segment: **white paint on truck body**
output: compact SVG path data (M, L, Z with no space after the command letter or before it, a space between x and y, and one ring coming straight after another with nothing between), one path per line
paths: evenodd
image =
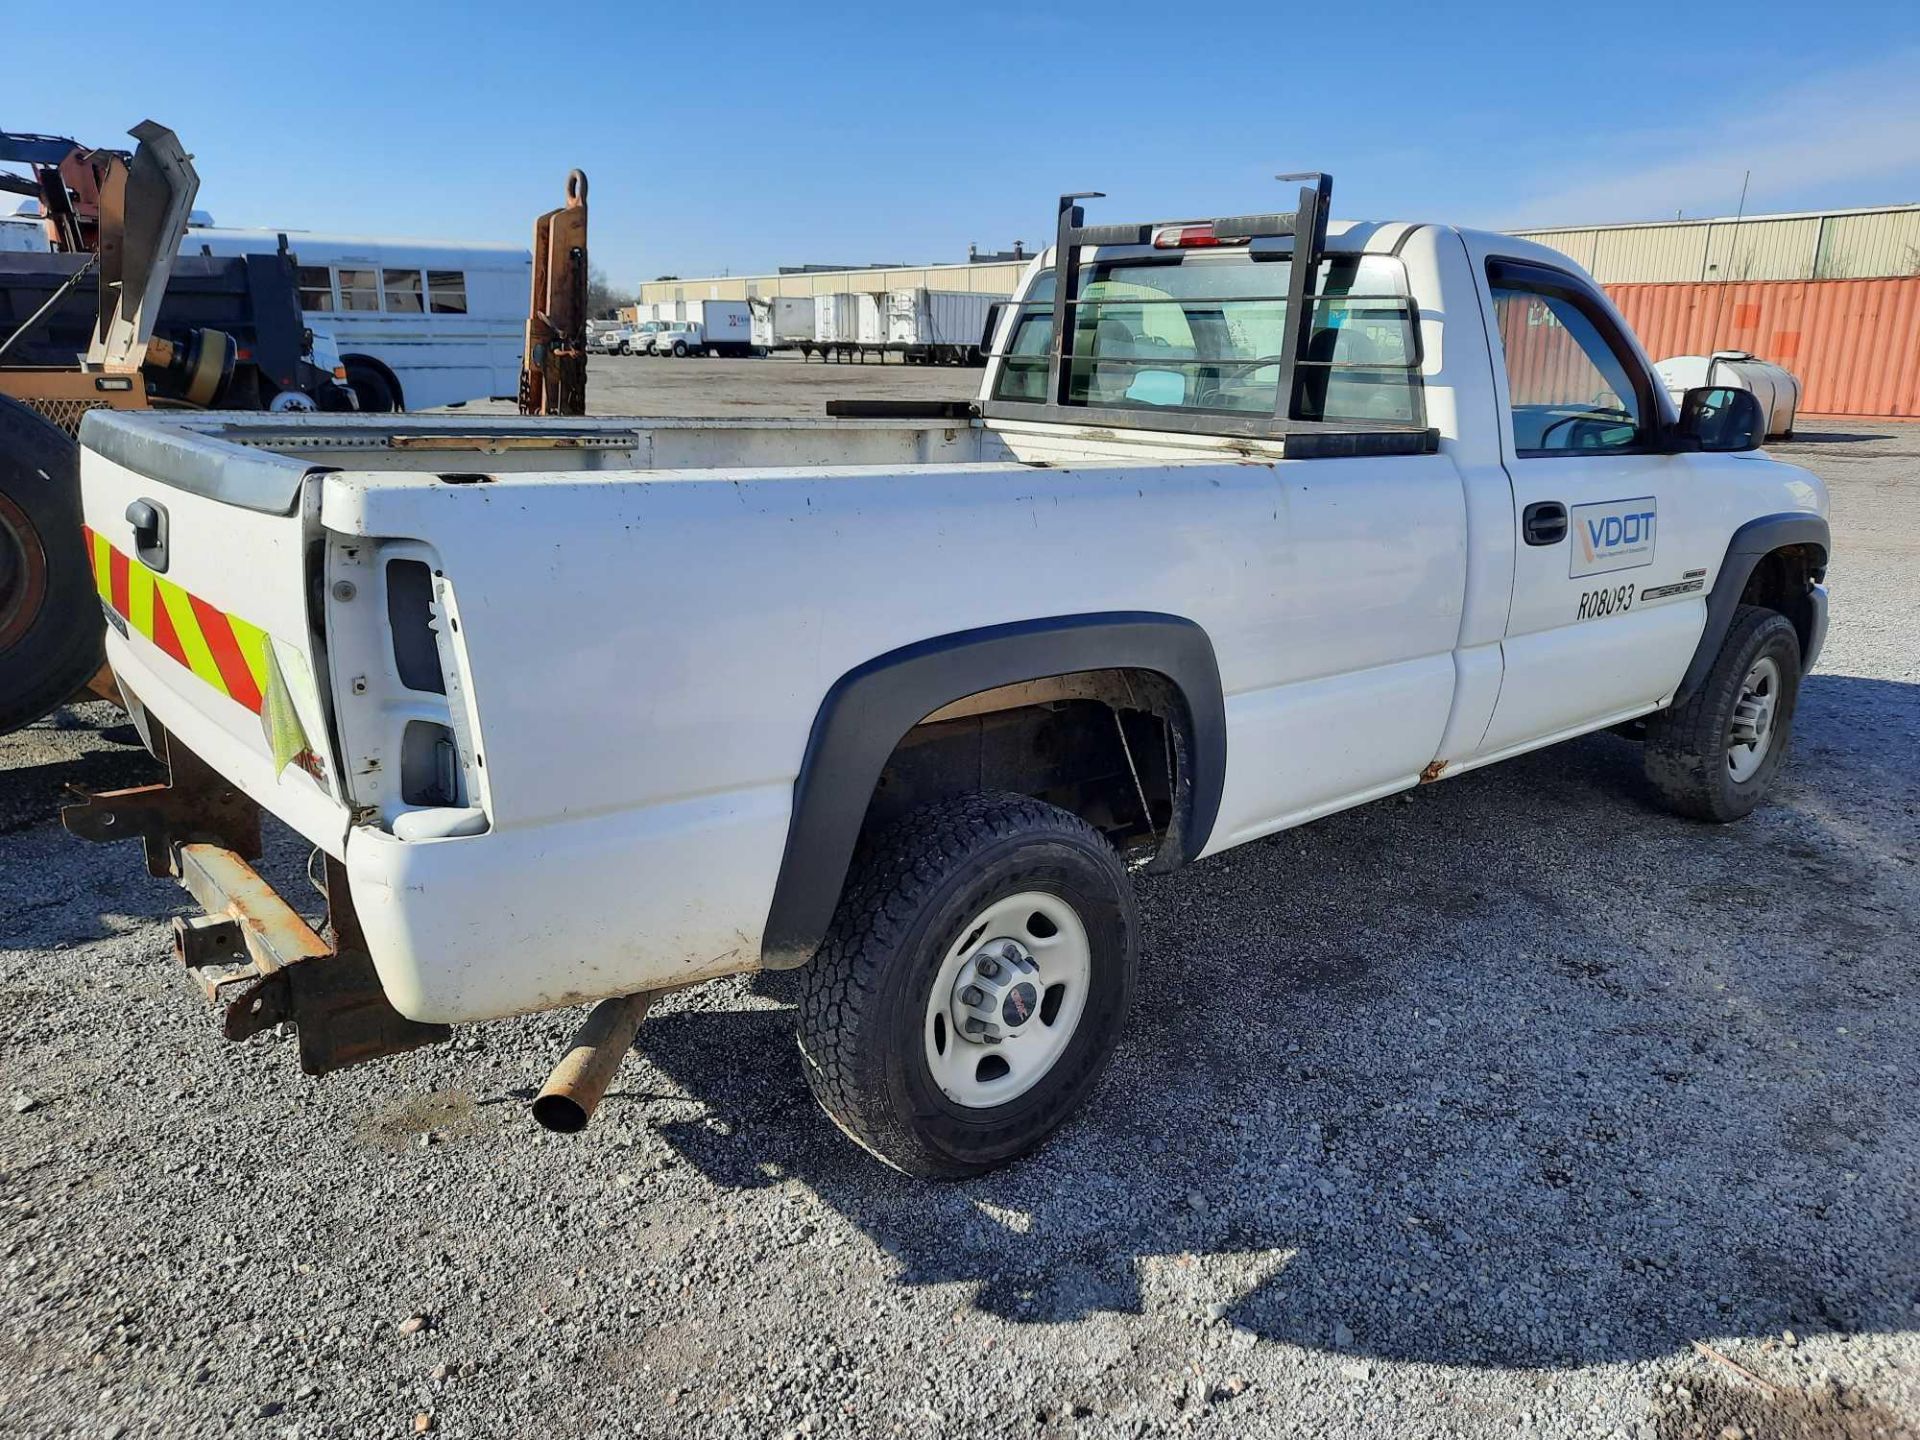
M849 671L897 648L946 634L1048 616L1151 610L1192 620L1212 642L1224 690L1228 765L1209 853L1414 784L1436 761L1457 769L1654 708L1678 685L1706 615L1698 590L1603 621L1577 622L1566 542L1539 550L1516 541L1525 486L1579 484L1565 499L1656 499L1662 531L1646 584L1715 572L1733 529L1754 515L1825 509L1818 480L1758 455L1546 460L1592 470L1535 481L1511 448L1505 383L1478 250L1566 262L1535 245L1438 227L1336 226L1331 246L1396 256L1417 308L1425 418L1440 434L1438 453L1374 459L1284 460L1282 442L1018 421L578 421L513 433L596 436L611 448L433 445L477 421L312 417L297 447L248 418L111 415L98 428L156 440L136 472L88 449L82 470L87 523L123 544L125 504L138 493L174 506L178 581L302 646L318 621L328 652L311 651L344 752L326 756L348 796L317 794L311 776L266 775L245 713L142 643L109 635L109 656L147 707L213 765L346 864L373 958L395 1007L424 1021L484 1019L754 968L787 837L797 773L824 696ZM401 695L392 674L353 661L388 648L386 607L310 584L299 546L320 545L330 568L430 552L444 602L435 641L458 695ZM484 832L420 839L407 806L347 818L356 778L421 705L457 730ZM289 507L257 522L170 479L224 466ZM819 296L820 323L843 297Z

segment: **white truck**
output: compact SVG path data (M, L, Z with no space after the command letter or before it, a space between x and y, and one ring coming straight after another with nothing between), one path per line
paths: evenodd
M684 318L673 321L655 335L651 353L682 358L691 355L714 357L750 355L754 353L751 313L746 302L708 300L684 303Z
M229 1036L291 1021L311 1073L437 1040L451 1026L610 997L641 997L754 968L804 968L797 1027L805 1075L834 1122L879 1158L915 1175L972 1174L1034 1149L1082 1103L1117 1044L1141 958L1129 868L1165 871L1365 802L1608 726L1641 736L1651 789L1680 815L1725 823L1759 803L1785 755L1799 686L1826 632L1827 498L1815 475L1757 453L1759 410L1745 389L1693 390L1676 409L1603 291L1561 254L1511 237L1428 224L1325 224L1329 182L1308 178L1293 211L1198 222L1088 226L1074 197L1001 324L977 403L845 402L825 420L525 420L93 413L84 427L84 515L120 691L172 784L93 798L66 816L76 834L144 839L151 868L180 878L210 913L176 925L179 952L225 1003ZM333 916L325 939L276 898L249 865L264 808L315 846ZM638 1021L631 998L614 1006L585 1059L616 1064Z

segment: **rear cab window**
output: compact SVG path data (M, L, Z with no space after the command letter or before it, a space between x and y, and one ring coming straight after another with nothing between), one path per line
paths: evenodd
M1066 400L1069 406L1247 416L1272 415L1277 405L1292 260L1215 252L1186 254L1178 258L1093 260L1080 267ZM1419 339L1405 269L1396 258L1374 255L1324 257L1312 287L1315 320L1302 356L1298 416L1304 420L1422 424ZM996 401L1045 402L1056 276L1050 271L1039 276L1016 317L994 393Z

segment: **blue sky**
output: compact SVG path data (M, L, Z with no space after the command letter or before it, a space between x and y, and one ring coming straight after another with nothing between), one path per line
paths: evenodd
M197 159L203 206L221 223L518 242L576 164L591 176L594 256L620 286L657 275L762 272L785 262L960 261L968 248L1043 243L1061 189L1107 191L1094 213L1132 220L1249 211L1277 200L1276 170L1331 169L1337 215L1508 226L1731 213L1750 167L1749 212L1920 200L1920 12L1913 3L1674 5L1237 4L810 4L390 3L386 7L204 3L180 6L5 0L0 126L111 143L146 115L173 125Z

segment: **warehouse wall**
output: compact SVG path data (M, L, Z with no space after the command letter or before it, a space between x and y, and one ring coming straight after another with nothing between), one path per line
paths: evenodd
M1566 253L1604 285L1684 282L1846 279L1920 274L1920 204L1870 210L1624 225L1538 229L1513 232ZM703 277L643 283L638 299L643 302L797 296L921 287L1010 296L1028 262L989 263L729 277Z
M1783 366L1802 380L1804 413L1814 414L1920 418L1920 277L1715 284L1623 284L1605 288L1655 361L1678 354L1708 354L1717 349L1741 349Z
M641 302L714 299L731 300L780 296L808 296L850 291L871 292L922 287L933 289L1011 296L1028 261L966 265L911 267L660 281L643 283L638 298Z
M1606 285L1669 282L1846 279L1920 274L1920 205L1867 211L1815 214L1519 231L1513 233L1562 251Z

